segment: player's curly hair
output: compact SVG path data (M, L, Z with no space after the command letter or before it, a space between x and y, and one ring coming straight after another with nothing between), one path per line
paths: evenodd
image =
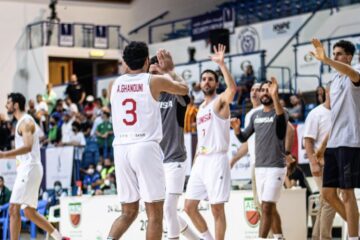
M26 99L22 94L17 92L13 92L8 95L8 99L12 99L10 100L14 103L12 104L18 103L20 111L25 111Z
M149 56L149 52L148 47L145 42L141 42L131 41L130 44L125 47L123 54L123 59L127 65L131 70L137 70L142 69L144 65L146 60Z
M344 40L339 40L341 41L336 42L334 46L333 45L333 49L335 49L335 47L339 47L343 49L344 50L346 54L353 56L354 56L354 54L356 50L355 46L352 42Z

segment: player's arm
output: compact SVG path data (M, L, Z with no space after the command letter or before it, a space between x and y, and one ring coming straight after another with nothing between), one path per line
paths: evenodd
M22 136L24 142L24 146L21 147L13 150L2 152L0 150L0 158L12 158L17 156L18 155L23 155L28 153L31 152L33 144L33 140L35 129L35 125L33 121L29 120L24 120L19 128L19 132Z
M315 156L319 164L323 166L324 164L324 156L328 141L329 137L329 134L327 134L321 143L321 145L320 145L318 150L315 151Z
M213 47L214 51L214 55L210 56L211 60L216 63L217 63L224 77L225 85L226 83L226 88L224 92L220 94L220 101L222 105L224 104L228 104L232 103L233 100L237 90L235 82L231 74L224 61L226 46L222 45L223 44L218 44L218 47L215 46Z
M313 47L314 45L315 50L314 52L310 52L314 57L325 64L329 65L342 74L348 76L353 83L359 83L360 81L360 73L353 68L349 65L342 63L343 62L333 60L327 56L326 55L325 50L322 44L319 39L313 38L312 41Z
M231 126L234 130L236 136L239 140L239 141L243 143L247 141L250 136L254 133L254 129L252 121L252 119L249 124L244 130L245 131L241 131L240 127L241 123L240 119L236 118L232 118L231 121Z
M236 153L232 158L230 161L230 167L233 168L233 167L237 162L238 161L248 153L248 142L246 142L242 144Z
M292 149L294 143L295 137L295 129L291 123L289 122L288 122L286 131L285 146L285 152L290 153Z
M287 119L285 115L284 109L281 105L280 103L280 99L278 93L278 83L275 77L271 77L271 82L269 88L269 92L273 101L274 106L276 114L276 120L275 118L276 124L276 132L277 136L280 140L284 139L286 135L287 123Z

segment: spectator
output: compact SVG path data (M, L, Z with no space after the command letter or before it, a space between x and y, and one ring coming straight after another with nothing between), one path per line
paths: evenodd
M57 205L61 204L60 203L60 197L64 197L68 195L68 194L66 190L62 188L62 185L60 181L55 181L54 184L54 188L55 189L44 192L43 197L43 199L48 201L48 203L49 207Z
M72 130L72 126L73 120L71 120L70 113L68 112L64 112L63 115L63 119L62 117L63 122L61 128L61 135L62 137L61 142L64 144L70 143L71 140L74 134L74 133Z
M48 108L47 104L43 99L42 95L38 94L36 97L36 100L37 102L35 106L36 112L36 117L39 121L39 124L42 130L44 130L46 133L47 127L47 123L46 125L48 113Z
M191 97L192 95L194 99L194 103L197 107L198 106L204 101L204 94L201 89L199 83L193 82L195 83L192 83Z
M73 133L71 137L70 138L70 145L76 146L80 146L82 147L86 145L86 141L83 132L81 130L81 126L79 122L74 121L71 126L72 126L72 131Z
M290 98L290 102L292 106L292 107L288 109L290 119L292 122L301 121L303 120L303 107L300 99L298 95L292 95Z
M4 179L1 175L0 178L0 206L5 205L3 204L9 203L11 195L11 191L5 186L4 181Z
M11 125L7 120L6 122L5 116L4 114L0 114L0 150L3 151L10 150L11 148Z
M34 120L38 123L39 122L37 118L35 104L34 100L30 99L28 102L28 109L27 113L31 116L32 116Z
M286 108L286 103L284 99L282 98L280 98L280 104L285 110Z
M93 124L92 128L91 133L90 135L92 136L96 136L96 131L98 126L103 122L102 113L103 112L109 112L110 114L110 111L108 107L103 107L101 111L101 115L97 116L96 117L93 123Z
M246 66L244 73L240 76L240 80L237 84L238 98L238 103L241 104L245 96L245 94L249 94L252 86L255 82L256 79L254 73L253 68L251 64L250 64Z
M305 188L306 190L306 199L308 199L308 197L311 193L311 189L306 179L305 174L302 169L298 166L297 160L292 156L288 154L287 158L288 158L286 162L287 172L284 183L286 188L298 187Z
M196 116L198 111L198 107L194 104L194 98L192 95L190 98L190 102L187 107L185 115L184 132L185 133L196 133Z
M94 118L100 115L101 115L102 111L102 108L103 106L101 98L96 98L94 104L95 105L94 112L94 116L93 116Z
M104 161L104 166L101 171L101 176L102 180L105 180L107 178L108 174L114 173L115 172L115 168L114 165L109 158L106 158Z
M110 116L109 112L104 111L102 115L103 122L97 127L96 134L98 142L99 148L100 156L104 158L108 158L112 150L112 144L114 137L112 124L109 120Z
M53 145L56 145L60 143L62 138L62 132L61 128L59 124L60 119L60 115L58 114L53 114L50 118L49 123L49 127L48 138L46 143L49 143Z
M71 101L77 105L80 110L82 109L82 106L85 99L85 92L83 88L79 82L78 84L78 80L76 75L74 74L72 74L70 80L70 85L69 83L65 91L65 94L70 97Z
M324 87L320 86L318 86L316 90L316 101L317 105L323 104L325 101L326 96L324 95L326 95L326 91L325 91Z
M106 88L105 88L103 89L102 90L102 94L100 98L102 103L103 108L104 107L108 107L108 106L110 102L108 97L108 93Z
M116 181L115 174L113 173L111 173L107 175L103 185L101 188L102 191L104 195L113 195L117 194L116 185Z
M65 100L65 104L66 104L68 110L72 116L73 116L79 112L77 105L71 101L71 99L68 95Z
M83 181L83 186L87 194L91 194L92 195L96 190L100 189L100 185L102 184L100 173L96 171L94 164L90 164L87 170L86 169L86 174Z
M86 97L86 102L87 102L84 108L84 112L87 117L91 119L94 115L95 107L94 101L94 97L91 95L90 95Z
M44 95L43 94L43 98L46 103L48 107L48 112L51 114L54 109L56 105L56 99L57 97L56 93L52 90L52 86L53 87L51 83L48 83L46 87L46 91Z

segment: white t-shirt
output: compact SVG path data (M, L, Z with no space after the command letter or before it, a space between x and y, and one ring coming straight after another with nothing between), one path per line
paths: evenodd
M308 115L305 121L304 132L303 137L305 138L309 138L314 139L314 144L315 150L319 148L326 135L330 132L331 126L331 113L330 109L328 109L322 104L312 110Z
M73 121L71 120L66 123L67 122L63 122L62 127L61 125L62 136L62 140L60 140L64 143L69 143L71 141L72 137L74 134L74 132L72 130L72 125Z
M360 148L360 86L355 86L348 76L335 73L330 82L331 83L330 88L331 116L331 132L327 147L329 148L346 147ZM360 74L360 69L356 65L355 70Z
M250 156L250 163L251 165L255 164L255 133L253 133L251 137L247 140L248 146L248 152ZM255 112L259 110L263 109L263 105L260 105L259 107L253 108L246 114L245 118L245 122L244 124L245 128L249 125L251 118L254 113Z

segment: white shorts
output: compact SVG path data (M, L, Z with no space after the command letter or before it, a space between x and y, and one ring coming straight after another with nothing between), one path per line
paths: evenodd
M159 144L156 142L139 142L141 143L114 146L114 154L115 170L118 196L121 203L130 203L138 201L140 198L145 202L155 202L164 200L165 196L165 181L163 163L163 154Z
M39 191L43 175L43 168L41 164L29 164L27 165L20 165L17 170L17 174L13 188L10 200L10 204L18 204L22 205L22 208L26 207L37 208L38 203Z
M259 167L255 169L255 174L257 193L260 201L271 202L275 203L279 201L281 191L283 187L285 179L287 168L265 167Z
M171 162L169 163L165 163L163 164L165 173L166 191L167 194L182 194L183 192L185 182L186 170L186 162Z
M187 187L186 194L186 199L197 200L209 200L210 204L214 204L227 202L229 200L231 185L231 178L229 161L226 153L213 153L215 154L203 155L199 155L196 159L191 172Z

